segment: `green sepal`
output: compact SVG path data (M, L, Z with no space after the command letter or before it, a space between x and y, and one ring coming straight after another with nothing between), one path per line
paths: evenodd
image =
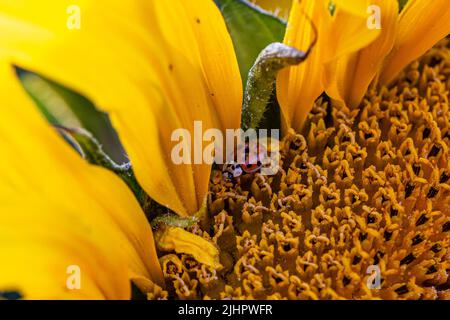
M17 74L22 84L41 112L50 123L54 125L60 125L66 127L81 127L89 131L104 147L105 152L117 162L126 161L125 153L120 142L117 134L113 128L107 114L96 109L93 103L83 96L55 82L45 78L35 73L16 67Z
M306 59L313 47L313 44L307 52L303 52L281 43L272 43L263 50L258 57L254 65L250 70L244 97L242 113L242 120L241 127L245 130L252 128L257 129L261 123L274 90L277 75L279 71L286 67L290 66L297 65Z
M162 226L162 225L176 227L184 229L188 228L192 226L198 222L198 218L194 216L184 218L177 215L178 214L170 213L166 213L168 214L163 214L158 216L151 221L151 225L153 229L156 229Z

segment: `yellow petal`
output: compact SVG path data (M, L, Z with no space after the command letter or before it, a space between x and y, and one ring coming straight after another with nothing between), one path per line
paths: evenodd
M327 35L322 32L326 27L329 22L329 17L325 1L294 1L291 11L284 41L285 44L292 46L300 50L306 51L313 41L316 35L311 25L311 19L319 31L317 44L306 61L298 66L292 67L281 71L277 80L277 94L282 112L283 124L283 128L286 129L291 127L299 131L308 113L311 108L314 101L324 90L322 78L323 74L323 70L322 66L324 58L323 44L327 41Z
M347 54L355 52L373 42L379 36L380 31L376 29L369 29L367 26L369 16L368 12L368 8L372 2L371 0L333 0L336 7L335 12L329 24L327 25L328 29L321 31L327 33L328 41L324 44L325 58L325 62L329 62L337 59Z
M368 6L370 2L366 1L356 0L330 0L329 3L333 3L335 7L345 11L346 12L352 15L360 16L364 16Z
M177 227L165 227L164 229L158 230L155 237L157 242L158 248L163 251L174 251L178 253L190 254L199 262L216 269L222 268L219 259L219 252L216 246L215 246L210 242L201 237Z
M422 55L436 43L450 33L450 6L448 0L409 0L407 4L400 14L398 30L393 50L387 58L383 70L380 80L383 84L387 84L406 66L411 62Z
M289 15L290 10L293 2L293 0L255 0L254 3L259 6L263 9L267 11L271 12L282 18L287 18Z
M7 0L0 0L0 43L18 66L38 72L79 92L95 102L97 106L110 113L114 125L129 155L140 183L153 199L183 215L192 214L198 210L206 196L210 165L175 165L171 159L171 151L175 143L170 140L174 129L184 128L193 133L194 120L202 121L204 130L210 128L239 127L242 96L241 81L232 43L220 14L212 0L190 1L134 0L130 1L82 0L40 1L24 0L17 4ZM67 8L75 5L81 10L81 28L73 30L67 27Z
M109 241L111 234L106 226L96 226L92 233L93 225L87 225L85 219L76 216L80 213L63 206L53 206L47 203L27 198L23 199L15 198L12 203L2 205L1 210L8 214L0 214L0 258L2 262L0 269L0 291L18 291L28 299L70 299L74 298L105 299L126 299L130 297L129 280L127 276L127 268L116 260L126 258L119 253L115 256L109 246L115 241ZM79 276L79 288L71 286L74 280L69 276Z
M370 3L379 7L381 15L381 32L375 41L366 46L362 45L360 50L343 56L336 61L327 71L327 94L333 98L344 102L350 107L357 108L372 81L380 70L383 60L393 47L397 25L398 9L398 5L397 1L387 0L375 0ZM370 34L370 37L379 32ZM362 26L366 30L370 31Z
M198 1L183 1L182 3L191 22L197 39L189 45L196 46L201 56L201 61L205 78L208 86L210 96L213 102L223 129L239 127L241 114L240 109L243 97L243 93L241 77L238 65L235 59L235 53L232 41L229 39L227 28L220 12L211 0L202 0ZM192 51L191 46L186 51Z
M336 61L340 58L352 53L366 46L375 40L379 34L379 30L371 30L367 28L367 11L368 1L362 0L355 1L343 0L335 1L336 11L332 17L329 11L329 1L322 0L318 1L294 1L289 20L284 43L295 47L300 50L306 50L313 40L315 35L311 26L310 19L318 30L318 42L312 53L305 62L298 66L287 69L281 72L278 78L277 85L278 97L282 111L284 129L291 127L297 130L301 130L303 124L315 101L321 93L325 91L330 72L336 68Z
M162 284L162 273L158 262L151 229L142 210L128 187L117 177L107 170L87 164L46 122L32 103L19 83L12 65L0 58L0 139L2 147L0 151L0 262L0 290L18 290L31 298L98 298L121 299L130 297L129 280L135 277L144 277ZM71 265L79 265L81 272L81 290L67 290L67 268Z

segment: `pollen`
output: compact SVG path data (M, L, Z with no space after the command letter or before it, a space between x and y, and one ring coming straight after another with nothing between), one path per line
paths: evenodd
M450 41L446 38L419 60L408 66L390 87L370 88L358 110L352 110L329 101L326 97L319 98L308 117L303 133L289 132L281 144L281 169L276 176L244 175L237 181L225 181L219 171L212 172L208 198L209 220L190 227L189 231L214 243L220 250L222 269L216 270L200 263L187 254L171 254L160 258L167 284L166 292L155 288L149 297L187 299L450 299L450 214L450 113L449 109L450 71Z

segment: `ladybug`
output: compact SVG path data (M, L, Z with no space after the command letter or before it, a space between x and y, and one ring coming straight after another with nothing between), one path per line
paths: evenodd
M265 155L262 151L266 151L262 145L258 146L258 151L260 151L256 154L250 154L250 149L248 144L245 144L244 157L246 163L240 164L234 161L229 162L223 165L222 173L224 178L230 180L238 177L244 174L251 174L255 173L260 172L263 165L262 160Z
M236 178L242 175L243 173L242 167L238 164L236 162L232 161L223 165L222 172L223 177L227 180L231 180L234 178Z

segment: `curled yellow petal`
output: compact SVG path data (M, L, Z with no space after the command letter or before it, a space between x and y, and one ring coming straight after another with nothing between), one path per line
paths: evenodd
M372 2L371 0L332 0L335 4L335 11L328 26L327 24L327 29L322 31L327 34L328 40L324 45L325 62L329 62L351 53L355 52L373 42L380 35L380 30L368 27L368 21L370 17L368 9Z
M367 7L375 19L381 18L380 25L376 26L376 21L372 21L373 27L381 27L380 33L375 41L366 46L362 46L360 50L345 55L338 59L327 71L327 94L337 100L343 101L350 107L355 108L359 105L371 82L375 78L381 67L384 59L391 50L393 46L396 32L398 13L398 5L397 1L385 0L376 0L371 2L372 10ZM365 28L370 34L370 30L363 26L361 28ZM378 33L376 29L372 36Z
M37 72L83 94L99 107L109 113L130 158L139 182L151 197L159 203L167 206L182 216L195 213L203 202L206 194L210 169L210 165L176 164L171 160L171 151L175 144L172 140L172 133L177 129L186 129L193 135L194 121L202 121L204 131L210 128L239 128L239 117L242 98L242 86L234 50L224 22L214 2L209 0L185 1L133 0L129 1L83 0L40 1L28 0L17 2L0 0L0 49L10 56L13 63L23 68ZM79 29L70 24L72 14L65 14L68 8L76 7L79 11Z
M20 293L25 299L130 299L129 283L126 266L115 259L126 258L119 252L114 252L109 246L116 242L111 240L114 235L109 226L98 226L96 232L90 234L86 231L93 227L82 217L77 218L77 212L64 206L58 206L26 198L23 204L16 198L13 203L3 204L1 208L2 212L9 213L0 215L0 259L2 263L0 270L0 291L12 291Z
M277 81L277 94L282 113L282 125L285 130L291 127L299 130L315 99L324 91L324 87L322 79L323 75L322 67L324 58L324 44L327 40L327 36L323 31L329 22L328 10L325 1L294 1L291 10L285 37L284 43L300 50L306 51L317 36L318 38L317 44L306 61L298 66L288 68L280 72ZM319 35L316 35L312 26L311 20L319 31Z
M336 68L338 59L355 52L373 42L379 36L379 30L374 30L367 28L367 9L369 2L365 0L350 1L346 0L335 1L335 10L333 16L329 11L329 1L321 0L315 1L307 0L305 1L294 1L289 20L285 38L285 43L304 51L312 42L316 36L311 23L315 25L318 31L318 39L317 44L312 53L307 60L298 66L287 69L281 72L277 81L277 92L282 112L284 129L291 127L297 130L301 130L303 124L316 99L329 86L327 80Z
M217 248L214 244L199 236L191 233L183 229L169 226L159 230L156 233L156 241L159 249L163 251L174 251L178 253L183 253L192 255L199 262L216 269L222 268L219 259L219 252Z
M140 276L162 284L162 273L159 265L151 229L133 194L119 178L107 170L87 164L46 122L21 87L12 64L2 58L0 62L0 142L0 261L6 262L0 265L0 290L17 290L27 298L38 298L43 299L56 298L123 299L130 298L130 279ZM79 267L82 282L79 290L67 287L68 269L71 265Z
M289 15L290 10L293 2L293 0L255 0L254 3L259 6L263 9L272 13L282 18L287 18Z
M390 82L403 68L415 59L419 57L432 47L436 43L450 33L450 8L448 0L409 0L400 15L397 33L393 50L387 58L380 79L381 83L386 84Z

